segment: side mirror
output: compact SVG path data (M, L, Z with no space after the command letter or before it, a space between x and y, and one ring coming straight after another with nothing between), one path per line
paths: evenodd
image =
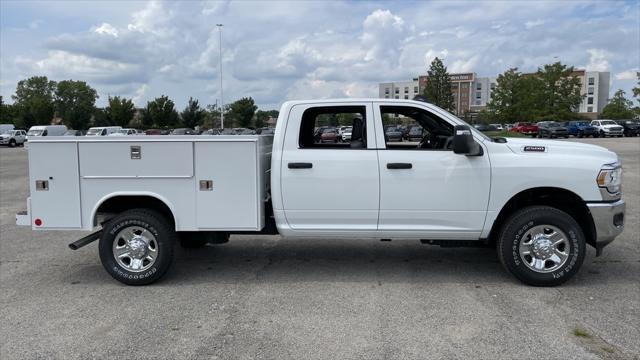
M469 156L479 156L483 154L482 148L474 139L472 133L470 129L467 125L457 125L454 127L453 146L453 150L455 154L461 154Z

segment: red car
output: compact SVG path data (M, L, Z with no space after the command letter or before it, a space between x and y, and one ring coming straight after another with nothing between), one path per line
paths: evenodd
M337 143L339 139L338 135L336 130L331 128L332 129L326 129L322 132L321 137L321 143Z
M537 125L533 123L525 122L518 122L520 123L515 123L511 131L516 132L518 132L527 135L531 135L535 138L538 134L539 129Z

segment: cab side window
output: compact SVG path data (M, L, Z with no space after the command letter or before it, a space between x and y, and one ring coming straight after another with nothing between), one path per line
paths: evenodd
M310 149L314 148L319 149L325 148L338 149L362 149L366 148L366 106L328 106L326 107L313 107L305 110L302 116L298 143L300 148Z
M380 110L383 123L385 144L387 150L452 150L453 130L453 125L436 115L423 109L407 106L380 106Z

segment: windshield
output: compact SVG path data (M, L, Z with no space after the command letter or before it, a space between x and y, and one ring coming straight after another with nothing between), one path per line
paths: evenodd
M559 127L561 126L560 123L548 123L547 126L550 127Z
M31 130L26 134L29 136L41 136L44 130Z
M117 133L120 134L128 134L129 130L127 129L120 129L122 130L118 130Z
M588 126L591 125L587 122L578 122L577 125L582 126Z
M602 123L600 124L605 125L616 125L618 124L611 120L605 120L600 122Z
M100 128L92 128L88 130L86 134L87 136L98 135L101 133L102 129Z

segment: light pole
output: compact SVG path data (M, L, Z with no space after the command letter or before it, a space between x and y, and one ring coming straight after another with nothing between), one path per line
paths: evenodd
M220 81L220 100L221 104L220 109L221 124L221 128L224 129L224 112L223 89L223 83L222 60L222 30L223 24L215 24L218 28L219 32L219 55L220 59L219 59Z

